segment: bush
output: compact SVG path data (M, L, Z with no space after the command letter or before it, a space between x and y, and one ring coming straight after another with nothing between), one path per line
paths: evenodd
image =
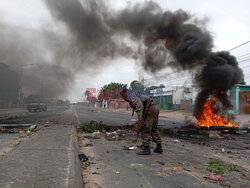
M97 124L88 124L86 123L82 125L80 129L84 132L86 133L101 132L105 132L105 130L101 125Z
M227 165L222 162L218 160L213 160L207 163L210 165L205 169L213 173L219 174L223 174L233 171L240 171L240 169L235 165Z

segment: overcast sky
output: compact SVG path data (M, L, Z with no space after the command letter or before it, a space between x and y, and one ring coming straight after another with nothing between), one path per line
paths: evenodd
M249 9L250 5L250 0L212 0L208 1L194 0L153 0L161 6L163 10L169 10L173 11L178 9L182 9L190 12L200 18L208 18L209 20L207 25L209 30L214 38L214 42L215 46L214 51L221 50L228 50L240 44L250 40L250 13ZM112 82L119 82L128 84L132 81L140 77L144 76L146 80L153 76L144 73L137 67L135 62L123 58L109 62L107 66L92 76L81 74L77 75L75 84L71 89L69 98L73 101L76 101L82 99L85 88L99 88L105 84ZM0 16L4 22L10 25L32 28L38 31L42 27L46 25L52 25L53 19L42 0L0 0ZM250 85L250 43L231 51L231 53L237 57L241 67L244 69L245 79ZM128 2L124 0L109 0L108 3L113 9L120 9L125 8ZM169 84L169 82L164 81L165 79L156 83L156 81L145 83L157 85L161 83ZM134 0L129 3L144 2L139 0ZM175 82L171 82L171 84L175 84Z

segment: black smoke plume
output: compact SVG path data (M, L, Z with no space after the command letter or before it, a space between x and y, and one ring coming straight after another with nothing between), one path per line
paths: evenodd
M17 76L21 77L21 65L22 67L22 73L23 91L26 96L33 94L46 98L66 97L65 95L69 89L74 77L69 67L64 65L63 61L59 61L59 56L62 57L57 50L58 46L63 46L65 43L60 35L56 35L52 32L44 30L38 32L34 29L30 29L19 26L12 26L6 23L0 21L0 34L1 38L0 49L0 60L16 73L16 74L8 74L9 78L1 81L5 83L5 87L0 87L0 92L3 93L10 90L10 81ZM16 90L20 91L20 83L16 85ZM60 48L60 54L64 49ZM10 92L9 95L13 95Z
M120 11L115 11L106 6L103 1L85 0L87 1L70 0L45 0L46 3L52 15L59 20L65 23L73 37L80 53L87 58L92 54L99 58L112 56L113 57L125 56L141 60L141 64L145 70L154 73L168 66L178 69L196 71L195 83L200 88L200 92L197 97L195 105L194 115L197 116L201 114L204 102L208 99L210 95L216 95L225 109L229 109L231 104L226 95L226 91L230 89L243 78L243 74L237 63L236 59L227 52L212 52L213 42L211 35L205 28L203 21L196 18L189 13L182 10L178 10L174 12L168 11L164 12L158 4L151 1L128 7ZM125 42L118 42L128 40L136 43L136 49L132 44L132 47ZM102 66L98 61L97 67ZM90 63L83 62L87 65Z
M30 93L39 93L47 97L53 97L66 93L73 84L76 75L80 73L88 74L103 68L109 60L121 57L133 58L141 62L141 66L147 71L154 73L168 66L178 70L188 70L196 73L195 81L200 90L195 106L194 115L201 114L203 105L210 95L214 93L214 89L218 92L217 96L226 109L231 107L230 103L227 98L226 91L231 88L242 79L243 75L235 58L227 52L212 52L213 42L211 35L206 29L204 24L204 20L199 20L193 15L180 9L174 12L168 11L163 11L157 3L150 1L133 5L128 5L125 9L117 11L113 10L103 0L43 0L54 19L54 25L61 29L51 30L49 27L43 28L39 32L22 28L14 28L1 24L1 28L0 33L3 39L0 45L0 59L7 64L19 67L22 64L31 63L37 65L32 67L26 67L26 71L24 71L24 79L26 90ZM224 95L219 93L224 90Z

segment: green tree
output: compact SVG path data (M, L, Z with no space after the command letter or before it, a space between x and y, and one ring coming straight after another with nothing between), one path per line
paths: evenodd
M98 99L102 101L102 100L106 99L107 100L111 98L111 99L118 98L119 94L120 91L126 88L127 88L127 84L118 83L114 82L112 82L108 84L103 86L101 89L101 90L98 96Z
M240 82L239 83L239 84L244 85L246 85L246 83L244 79Z
M143 84L136 80L135 80L131 82L130 87L132 90L144 90L144 88L145 88Z

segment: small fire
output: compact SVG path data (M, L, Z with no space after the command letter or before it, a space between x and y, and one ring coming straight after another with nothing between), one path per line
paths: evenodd
M213 105L217 100L217 98L215 97L211 99L207 101L206 101L203 107L203 114L201 115L202 116L196 117L199 122L198 123L196 126L197 127L205 127L216 126L233 127L239 127L235 123L229 122L222 116L220 116L216 114L216 110L213 106Z

